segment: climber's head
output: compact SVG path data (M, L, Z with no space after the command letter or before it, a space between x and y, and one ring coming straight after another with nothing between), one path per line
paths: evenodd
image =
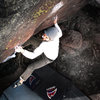
M42 36L43 40L50 41L50 40L54 40L57 36L58 31L57 28L53 27L49 28L48 29L44 31L44 35Z

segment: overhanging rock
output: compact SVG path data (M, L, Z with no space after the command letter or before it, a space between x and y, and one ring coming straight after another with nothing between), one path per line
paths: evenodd
M0 3L0 62L2 62L7 56L11 55L14 51L14 47L18 45L21 45L27 41L31 36L45 28L49 27L49 26L53 25L53 21L52 18L57 14L59 19L58 22L62 22L63 21L69 17L73 15L81 8L86 4L86 0L8 0L10 1L5 0L1 0Z

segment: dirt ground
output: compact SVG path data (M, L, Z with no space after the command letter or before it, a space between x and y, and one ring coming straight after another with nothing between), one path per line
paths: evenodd
M100 98L100 27L100 9L90 5L88 5L86 6L74 16L68 19L68 21L61 23L60 26L63 32L63 37L61 38L60 51L59 56L53 64L51 64L51 67L58 72L72 80L72 82L88 96L92 98L92 100L99 100ZM31 62L32 64L32 60L29 60L21 55L22 54L17 54L17 57L5 63L0 65L0 90L2 94L2 91L16 80L17 80L20 75ZM36 44L33 44L30 42L31 45L25 47L27 48L31 51L35 48L33 45L38 45L37 41Z

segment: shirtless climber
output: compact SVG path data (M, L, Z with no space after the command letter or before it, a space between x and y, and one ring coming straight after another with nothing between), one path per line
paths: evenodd
M42 36L43 40L43 42L32 52L28 51L24 49L20 46L18 46L15 48L15 52L17 52L21 53L26 57L30 59L34 59L39 56L42 55L42 57L38 60L33 63L33 64L28 66L24 73L20 76L20 79L14 86L15 89L16 87L22 85L20 84L24 84L22 83L27 80L30 75L31 75L34 70L42 67L48 64L53 62L58 56L59 48L59 39L62 35L62 32L60 28L57 23L57 21L58 17L56 16L54 20L54 23L55 27L52 27L44 31L44 35Z

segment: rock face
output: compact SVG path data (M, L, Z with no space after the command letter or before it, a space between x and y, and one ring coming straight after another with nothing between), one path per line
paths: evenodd
M11 55L14 51L14 47L18 45L22 45L24 43L34 34L35 34L41 30L50 26L54 24L53 23L52 18L56 15L58 15L59 21L57 22L61 22L68 18L74 14L81 8L86 4L86 0L1 0L0 3L0 62L2 62L7 56Z
M89 5L87 6L86 6L73 18L67 22L64 22L63 24L65 29L63 32L65 33L61 40L61 44L60 53L58 59L52 64L54 64L53 68L55 69L65 76L70 78L77 86L78 87L86 93L86 94L91 96L92 100L99 100L100 98L100 93L99 95L100 87L100 66L100 11L99 7L98 10L93 8L93 6ZM92 9L92 13L91 11ZM91 10L88 10L89 9Z
M89 0L90 4L99 8L100 8L100 0Z
M96 2L100 4L100 0L96 0Z
M68 38L64 37L66 38L63 38L62 43L63 48L64 47L68 47L72 48L77 49L81 48L82 44L82 37L80 33L76 31L72 30L68 33L70 35L66 37Z

